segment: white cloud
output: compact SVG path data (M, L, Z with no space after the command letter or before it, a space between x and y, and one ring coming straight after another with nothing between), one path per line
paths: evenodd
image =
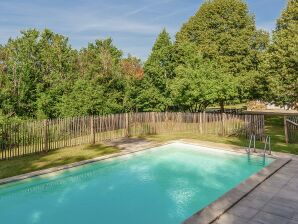
M165 4L169 3L174 0L165 0L161 1L161 0L157 2L152 1L152 2L139 8L133 10L125 14L125 16L130 16L138 14L147 10L154 7Z

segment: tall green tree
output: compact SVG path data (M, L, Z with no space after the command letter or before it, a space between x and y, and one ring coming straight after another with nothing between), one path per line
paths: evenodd
M1 81L3 86L0 91L1 93L1 107L4 114L12 114L20 116L34 116L36 111L37 90L37 86L41 81L41 75L38 62L39 55L38 44L39 32L36 30L29 30L27 31L22 31L21 36L15 39L9 39L7 44L1 50L2 57L1 61L2 67L1 71L2 75Z
M184 24L180 32L178 32L176 38L178 43L185 40L195 43L199 52L205 58L213 61L225 71L235 77L234 81L238 83L238 98L242 100L253 97L249 94L255 92L251 90L253 83L249 81L253 71L258 71L262 59L262 55L268 43L269 37L268 33L256 30L254 16L250 14L247 4L241 0L210 0L204 2L196 14L190 18L188 22Z
M70 82L74 77L75 64L76 58L75 51L71 49L67 38L54 33L47 29L41 32L34 29L22 31L20 36L14 39L10 39L6 45L1 48L1 59L0 80L2 87L0 91L1 107L4 114L14 114L18 116L31 117L53 117L58 116L55 106L59 99L64 93L67 86L71 86Z
M141 110L148 111L161 111L166 110L169 104L169 93L167 89L167 83L168 79L172 78L173 72L171 65L171 56L172 44L170 36L168 32L164 29L159 35L153 47L150 55L144 66L144 78L142 84L142 91L140 94L138 102Z
M283 106L287 105L293 107L298 107L298 37L298 0L289 0L286 9L282 13L281 17L277 21L277 25L273 35L273 42L269 48L266 63L266 67L267 77L269 81L269 93L267 99L278 105Z
M241 0L212 0L204 2L198 11L188 22L184 24L181 30L177 35L177 40L186 39L192 42L196 43L200 52L202 53L204 58L216 59L221 66L228 68L230 72L237 74L254 66L252 62L252 50L256 35L258 34L256 28L254 18L249 12L247 4Z
M41 118L52 118L60 116L59 112L56 107L60 101L63 95L68 93L75 80L76 80L78 75L77 70L77 51L72 49L67 38L61 35L55 33L47 29L45 29L41 34L38 42L39 56L38 62L40 70L41 77L41 81L38 85L37 112L37 116Z
M121 62L121 71L123 75L124 81L125 90L124 91L124 98L123 102L125 111L137 111L140 107L138 100L139 95L142 91L141 84L143 80L144 76L144 72L142 64L140 59L133 57L129 55L126 59L125 57Z
M70 93L63 95L62 100L58 107L62 116L94 115L115 113L124 111L124 95L125 87L123 74L121 72L121 68L122 52L113 45L112 40L109 38L104 40L97 40L93 43L90 43L87 48L83 48L79 53L78 60L78 68L79 76L70 92Z
M205 110L207 106L215 103L219 103L223 106L225 102L234 99L237 94L237 86L236 86L232 76L224 70L219 67L216 63L208 59L204 59L198 52L194 43L190 43L186 41L175 43L174 57L173 58L175 62L175 78L170 83L170 87L172 96L173 108L179 111L190 111L195 112Z

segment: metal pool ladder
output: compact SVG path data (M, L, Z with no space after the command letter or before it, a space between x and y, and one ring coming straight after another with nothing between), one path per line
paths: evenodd
M263 152L263 156L265 157L268 150L268 155L271 155L271 137L270 136L266 136L264 149Z
M256 136L255 135L251 135L250 138L249 145L247 149L246 150L248 154L251 154L252 146L253 144L253 152L256 152Z

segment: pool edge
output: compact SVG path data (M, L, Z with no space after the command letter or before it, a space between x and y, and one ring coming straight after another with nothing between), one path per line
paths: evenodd
M218 199L204 208L200 210L190 217L183 222L183 224L208 224L212 223L218 219L222 215L251 192L280 169L292 160L291 158L278 158L266 167L265 167L257 173L249 177L249 178L242 182L234 188L226 193Z

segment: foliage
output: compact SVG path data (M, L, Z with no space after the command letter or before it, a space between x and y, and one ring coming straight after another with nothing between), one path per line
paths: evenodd
M142 87L142 90L138 99L140 110L147 111L163 111L167 109L170 103L169 100L169 94L167 86L168 79L172 78L173 72L171 65L171 56L172 44L169 33L164 29L159 35L153 47L150 55L144 66L144 72L145 74L143 82L141 83Z
M177 33L177 43L186 40L195 44L203 57L216 62L223 70L235 77L229 79L238 85L238 99L241 101L248 98L254 98L255 90L253 83L245 81L250 77L252 71L258 71L262 59L262 55L268 44L269 36L265 31L257 31L255 24L255 19L249 12L247 4L241 0L212 0L204 2L196 14L190 18L188 22L183 25L181 31Z
M68 38L46 29L42 31L31 29L21 32L20 36L0 46L0 120L3 122L7 120L33 118L37 119L115 113L135 111L201 111L210 105L219 104L222 108L229 103L239 103L255 99L264 99L280 105L297 105L298 93L298 27L297 20L298 0L289 0L287 7L278 21L271 45L268 32L256 29L254 16L249 12L247 4L241 0L209 0L204 2L196 14L186 22L176 36L176 40L172 42L170 35L165 29L158 35L148 59L143 63L137 58L130 56L124 57L122 53L113 43L111 39L96 40L80 50L74 49L69 43Z
M76 81L69 94L62 96L62 100L59 106L59 110L62 116L69 116L90 115L114 113L121 111L123 111L124 81L123 76L120 72L121 68L120 64L121 60L122 52L113 45L111 39L107 39L105 40L96 40L95 43L90 43L88 47L81 50L78 57L79 63L79 69L81 76Z
M192 43L186 41L178 43L175 47L177 54L175 54L175 60L178 65L175 70L175 77L172 81L170 87L174 104L174 108L185 111L201 111L211 104L216 103L221 103L233 99L237 94L236 86L232 79L232 76L218 66L213 62L208 60L204 60L202 56L197 53L196 46Z
M265 62L266 66L267 77L269 81L269 93L266 98L272 101L276 104L283 106L288 105L293 107L298 104L298 0L289 0L287 7L283 12L280 18L278 19L276 28L273 34L273 41L268 50L268 55Z
M6 45L2 48L2 67L1 74L3 86L1 90L2 109L5 114L14 114L20 116L32 117L41 114L48 117L56 116L53 104L57 101L56 92L63 92L66 87L60 85L70 81L73 69L75 52L69 46L67 38L45 29L42 33L34 29L21 32L21 37L14 39L10 39Z
M134 111L138 111L138 108L140 108L140 105L138 104L139 100L139 96L142 91L141 85L143 81L144 76L144 72L142 64L140 60L135 57L130 56L129 54L128 58L123 59L121 63L121 71L123 75L124 81L124 97L123 101L124 109L127 112Z

